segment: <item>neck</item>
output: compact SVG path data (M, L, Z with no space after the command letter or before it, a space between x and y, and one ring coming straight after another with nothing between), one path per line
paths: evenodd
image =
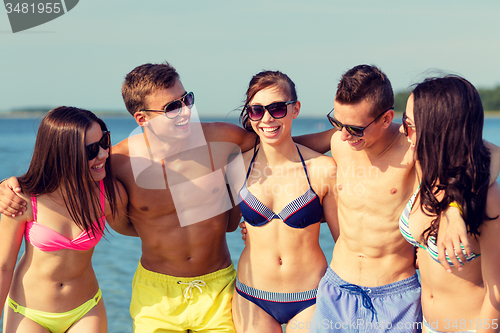
M375 158L379 157L383 155L393 147L396 142L401 138L400 136L399 127L392 123L383 133L377 143L373 145L366 150L367 155L370 157Z
M158 161L194 148L207 145L205 137L201 127L198 122L198 126L191 126L191 133L185 138L178 139L176 138L161 138L146 128L144 128L143 136L148 150L150 159Z
M297 149L291 137L285 141L284 141L277 145L271 145L261 142L260 146L260 150L265 158L269 166L280 165L289 161L294 160L297 154Z

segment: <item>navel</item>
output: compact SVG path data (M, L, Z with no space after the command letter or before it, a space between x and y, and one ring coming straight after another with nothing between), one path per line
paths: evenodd
M149 207L147 206L141 206L140 209L142 211L149 211Z

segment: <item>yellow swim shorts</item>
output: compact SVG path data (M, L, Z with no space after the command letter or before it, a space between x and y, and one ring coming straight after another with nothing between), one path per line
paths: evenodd
M187 278L170 276L146 270L139 262L132 284L132 296L130 308L130 313L134 323L134 333L185 332L189 330L193 332L235 332L231 310L236 272L233 264L226 268L215 272L200 276Z

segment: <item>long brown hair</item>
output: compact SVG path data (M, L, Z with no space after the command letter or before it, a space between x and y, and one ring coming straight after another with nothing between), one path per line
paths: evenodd
M103 132L108 130L105 123L92 112L74 107L61 106L50 111L43 119L39 127L33 154L28 171L23 176L19 177L19 182L24 192L32 196L36 196L60 191L67 209L75 223L90 236L90 231L95 236L97 232L105 232L98 223L94 225L93 221L98 220L102 213L99 191L94 190L97 186L91 175L86 152L85 138L87 130L95 123L99 124ZM106 176L103 180L105 191L105 195L111 207L112 214L116 214L116 202L114 186L114 180L109 161L105 165Z
M479 229L484 220L491 220L486 213L486 202L490 176L490 152L484 144L482 135L484 118L483 108L479 94L473 85L462 77L449 75L445 77L429 78L417 85L413 91L414 101L414 119L416 127L416 157L422 168L421 191L422 211L428 215L434 217L429 228L424 231L424 237L437 236L441 213L447 209L450 203L455 201L462 207L463 215L468 232L475 236L479 235ZM438 200L436 196L441 190L444 194L442 200Z

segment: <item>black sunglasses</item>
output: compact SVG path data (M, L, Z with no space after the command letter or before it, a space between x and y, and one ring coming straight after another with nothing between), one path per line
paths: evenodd
M402 118L402 122L405 136L408 136L408 128L410 128L415 129L415 125L412 125L408 124L406 115L406 111L404 111Z
M383 115L388 111L393 110L393 106L383 112L379 115L371 122L366 126L362 127L350 125L345 125L340 122L336 119L330 115L335 110L333 109L328 113L327 117L330 122L335 129L341 132L342 128L346 128L347 132L351 135L357 137L362 137L364 134L364 130L367 128Z
M250 120L257 121L262 119L264 115L266 110L268 111L271 116L275 119L280 119L286 116L287 112L287 106L298 101L296 100L292 101L272 103L266 106L258 105L247 105L246 110L250 119Z
M164 110L154 110L142 109L138 111L160 112L164 112L167 118L172 119L176 118L180 113L182 109L182 104L191 109L194 103L194 95L194 92L185 93L182 97L169 103L165 106Z
M87 156L88 160L92 160L97 157L97 156L99 152L99 147L101 147L105 150L109 148L111 143L110 140L110 132L108 131L103 131L103 135L99 141L88 145L86 147Z

